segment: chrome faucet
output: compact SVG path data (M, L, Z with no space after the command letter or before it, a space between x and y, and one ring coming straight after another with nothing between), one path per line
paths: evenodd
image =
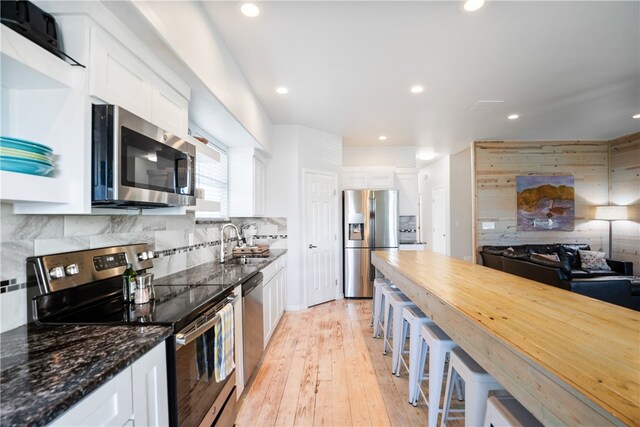
M221 244L220 251L220 263L224 263L225 257L225 250L224 235L224 231L227 227L231 227L235 230L236 234L237 237L240 238L240 234L237 227L233 224L232 223L228 223L228 224L223 225L220 231Z

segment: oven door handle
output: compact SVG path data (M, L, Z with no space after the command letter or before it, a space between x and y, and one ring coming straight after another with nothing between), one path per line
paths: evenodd
M184 346L195 340L197 338L202 335L220 321L221 316L219 312L215 316L204 323L189 331L185 333L180 333L176 334L176 343L179 347ZM227 297L225 306L228 304L233 304L238 300L238 295L233 297Z

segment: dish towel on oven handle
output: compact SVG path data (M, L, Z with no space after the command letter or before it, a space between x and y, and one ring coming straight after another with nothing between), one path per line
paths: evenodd
M235 369L234 358L234 341L233 306L230 302L219 312L220 320L215 326L215 347L214 364L215 378L216 382L221 382Z

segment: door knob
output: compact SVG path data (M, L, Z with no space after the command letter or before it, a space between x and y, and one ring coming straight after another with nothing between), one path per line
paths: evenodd
M312 244L309 244L309 249L317 248L317 246Z

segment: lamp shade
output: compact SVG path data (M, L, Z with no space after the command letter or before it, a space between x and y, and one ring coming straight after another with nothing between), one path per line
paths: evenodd
M612 205L610 206L597 206L595 209L595 219L600 220L624 220L628 219L627 206L622 206Z

